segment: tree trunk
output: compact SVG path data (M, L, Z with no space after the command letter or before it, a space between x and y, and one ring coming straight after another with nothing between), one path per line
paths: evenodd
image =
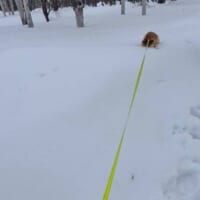
M9 9L7 0L2 0L4 5L5 10L7 13L8 11L10 15L10 10Z
M83 12L83 8L77 8L75 9L74 9L76 17L76 21L77 27L84 27L84 19Z
M53 11L58 11L59 7L58 2L58 0L51 0L51 6L53 9Z
M47 22L49 22L49 14L48 7L47 0L41 0L43 13Z
M0 6L4 16L6 16L6 8L4 2L4 0L0 0Z
M84 19L83 12L84 4L81 2L83 1L77 0L73 2L73 9L75 13L76 19L77 28L78 27L84 27Z
M22 0L15 0L18 11L21 19L22 25L26 25L27 23L26 14L25 16L24 8Z
M33 23L31 14L28 3L28 0L23 0L25 13L27 21L27 23L29 27L33 27L34 26Z
M121 15L125 15L125 1L127 0L121 0Z
M146 15L146 0L142 0L142 15Z
M14 14L14 7L13 0L9 0L10 9L12 14L13 16Z
M158 0L158 3L163 4L161 3L165 3L165 0Z
M9 2L7 0L3 0L4 6L7 13L8 11L9 15L13 14L11 12L11 10L9 6Z

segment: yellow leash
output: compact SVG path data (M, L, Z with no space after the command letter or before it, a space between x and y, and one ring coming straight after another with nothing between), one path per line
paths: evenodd
M130 115L132 111L133 105L138 89L138 88L142 74L144 66L145 59L146 55L146 52L148 45L149 40L147 43L147 45L140 67L137 77L137 78L134 89L132 96L131 101L128 112L124 127L117 150L114 161L113 162L112 168L110 173L109 178L107 182L107 185L104 193L103 200L108 200L110 193L114 177L117 166L120 153L123 142L127 127L130 117Z

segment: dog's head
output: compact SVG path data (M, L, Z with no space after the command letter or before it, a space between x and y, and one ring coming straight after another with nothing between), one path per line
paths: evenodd
M142 41L142 46L147 47L157 47L157 46L159 43L159 36L154 32L147 32L144 37Z
M142 41L142 45L146 47L150 47L153 43L154 42L151 38L150 40L146 38Z

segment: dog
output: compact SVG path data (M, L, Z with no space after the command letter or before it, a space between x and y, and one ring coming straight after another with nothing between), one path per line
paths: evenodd
M159 36L154 32L147 32L142 41L142 46L147 47L152 47L156 48L159 44L160 43Z

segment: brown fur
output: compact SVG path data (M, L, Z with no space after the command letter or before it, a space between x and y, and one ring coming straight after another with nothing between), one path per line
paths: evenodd
M147 47L148 44L148 47L154 47L156 48L160 42L159 40L159 36L154 32L147 32L142 41L142 46Z

